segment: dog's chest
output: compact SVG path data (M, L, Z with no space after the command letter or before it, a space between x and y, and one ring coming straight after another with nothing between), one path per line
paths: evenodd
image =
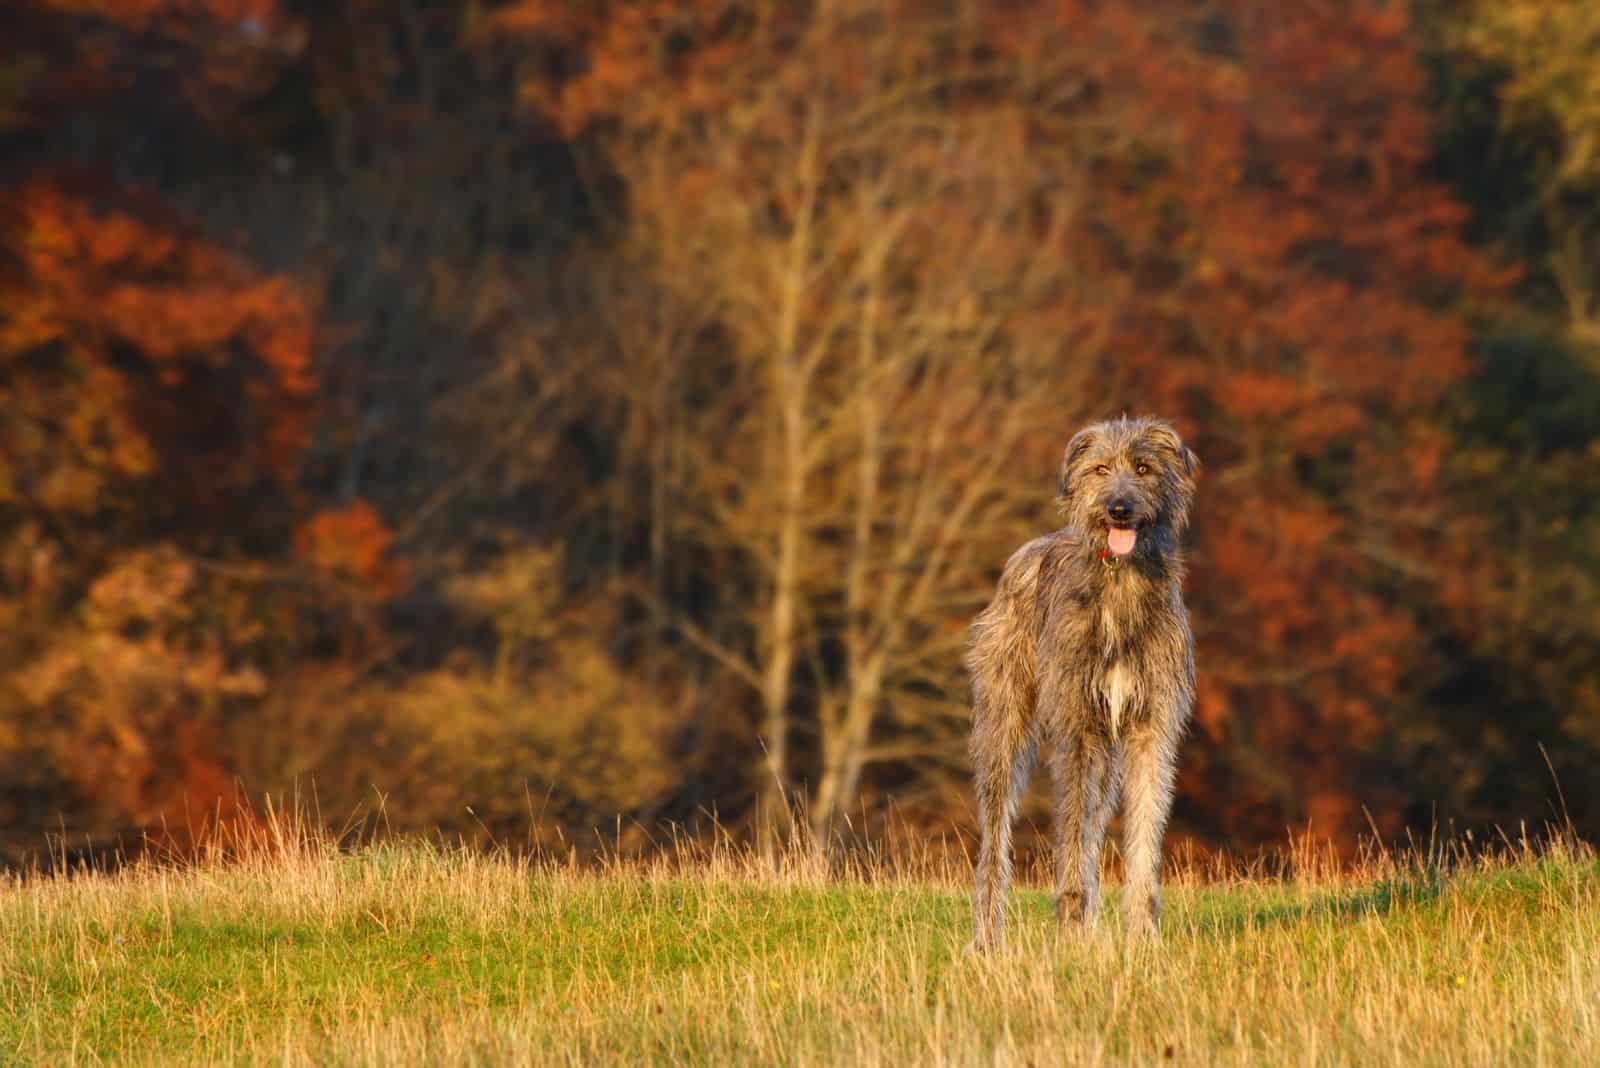
M1099 628L1103 654L1109 657L1116 655L1123 629L1120 623L1119 614L1115 606L1108 602L1102 602L1099 609Z
M1120 738L1143 698L1136 662L1136 651L1131 640L1137 633L1137 625L1120 606L1111 601L1100 604L1098 621L1103 666L1099 674L1098 694L1107 719L1106 725L1112 738Z
M1103 675L1100 688L1102 700L1108 716L1110 733L1113 738L1120 737L1135 695L1135 675L1124 663L1116 662Z

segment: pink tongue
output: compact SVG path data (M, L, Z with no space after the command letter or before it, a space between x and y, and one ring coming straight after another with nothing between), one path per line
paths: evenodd
M1136 531L1132 529L1116 528L1109 528L1107 541L1110 552L1117 556L1125 556L1133 551L1136 538Z

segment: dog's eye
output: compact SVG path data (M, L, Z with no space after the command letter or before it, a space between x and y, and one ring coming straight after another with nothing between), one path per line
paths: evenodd
M1105 476L1110 474L1110 468L1105 464L1095 466L1094 470L1097 475Z
M1150 469L1148 464L1141 463L1136 466L1136 471L1138 475L1143 476L1148 474Z

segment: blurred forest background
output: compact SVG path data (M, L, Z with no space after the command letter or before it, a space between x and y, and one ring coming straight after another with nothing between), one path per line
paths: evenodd
M1600 24L1589 0L1384 3L1376 0L347 0L13 0L0 11L0 856L16 861L64 832L71 848L99 849L234 814L238 798L313 792L322 815L513 844L648 847L666 825L850 837L968 825L963 634L1012 547L1053 525L1052 476L1065 439L1083 421L1127 411L1171 417L1204 460L1189 586L1202 674L1174 831L1197 846L1245 851L1303 829L1348 845L1360 833L1541 823L1559 815L1552 769L1581 832L1600 831Z

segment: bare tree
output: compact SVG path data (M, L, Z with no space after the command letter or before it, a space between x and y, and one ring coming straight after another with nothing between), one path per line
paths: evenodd
M641 111L630 116L611 157L629 184L629 273L615 300L673 302L701 326L620 343L622 376L637 403L661 414L662 382L701 380L707 363L718 367L716 396L681 396L670 488L651 491L679 503L673 517L652 509L652 524L670 522L702 543L728 547L757 577L749 597L727 600L713 613L682 612L679 629L759 695L763 834L786 813L794 782L816 839L830 839L859 794L865 768L882 759L958 760L965 686L956 668L958 644L1009 545L1047 520L1054 455L1063 434L1095 405L1088 386L1122 298L1078 253L1088 186L1072 137L1033 138L1034 116L1052 105L1035 73L940 59L943 26L888 26L838 4L781 45L753 46L718 70L719 108L699 114ZM618 320L659 322L661 317L619 313Z

